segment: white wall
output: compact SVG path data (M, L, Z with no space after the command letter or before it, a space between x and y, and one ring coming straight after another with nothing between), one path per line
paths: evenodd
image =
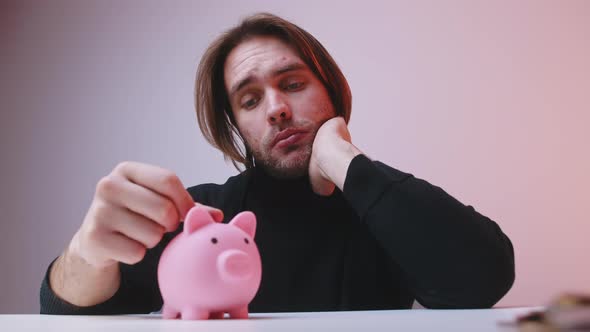
M333 55L348 78L353 92L353 113L350 127L355 143L369 155L430 181L497 221L512 240L516 248L517 279L514 288L498 305L538 305L564 290L590 291L589 241L590 185L589 125L590 116L590 1L429 1L340 3L252 1L212 1L127 2L103 1L2 2L0 9L0 313L38 313L38 288L47 264L62 250L80 224L92 197L96 181L122 160L136 160L174 169L186 186L207 182L222 182L236 171L200 137L193 108L192 90L195 67L211 39L246 15L263 9L283 16L313 33Z

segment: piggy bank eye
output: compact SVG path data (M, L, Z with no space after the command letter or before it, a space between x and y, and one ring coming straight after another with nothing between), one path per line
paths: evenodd
M213 244L217 244L218 241L217 238L213 237L212 239L211 237L211 241Z
M246 238L244 238L245 243L248 244L249 244L249 240Z

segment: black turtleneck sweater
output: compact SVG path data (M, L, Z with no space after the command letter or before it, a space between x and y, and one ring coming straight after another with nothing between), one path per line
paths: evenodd
M195 201L223 209L227 223L240 211L249 210L256 214L258 223L255 239L260 251L262 263L262 282L259 290L249 307L250 312L365 310L410 308L414 298L427 308L483 308L493 306L510 288L514 280L514 256L512 244L496 223L453 198L440 188L359 154L353 160L348 169L343 191L336 190L330 197L314 195L307 178L280 180L270 177L262 169L253 168L231 178L223 185L203 184L188 189ZM105 302L91 307L76 307L60 299L52 292L47 273L41 287L41 313L58 314L106 314L145 313L161 310L162 300L157 283L157 264L163 249L180 230L166 235L159 245L149 251L141 262L132 266L121 263L121 286L114 296Z

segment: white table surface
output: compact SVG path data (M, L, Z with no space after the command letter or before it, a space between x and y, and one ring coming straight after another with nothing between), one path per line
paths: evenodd
M517 331L516 326L506 326L499 322L513 321L516 316L542 308L536 307L469 310L435 310L425 309L403 310L294 313L251 314L250 319L244 320L229 319L196 321L165 320L159 315L91 316L16 315L0 315L0 331L58 331L62 332L77 331L94 331L107 332L130 331L157 331L161 332L172 331L176 332L187 331L229 332L244 331L296 331L300 332L315 331L439 331L468 331L472 332L499 331Z

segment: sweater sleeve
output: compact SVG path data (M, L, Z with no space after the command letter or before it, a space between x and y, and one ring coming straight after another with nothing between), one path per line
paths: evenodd
M509 239L495 222L475 211L473 207L462 204L440 188L378 162L374 162L361 154L353 159L348 169L343 191L344 196L387 254L402 268L418 302L428 308L490 308L505 295L511 287L515 279L513 247Z

